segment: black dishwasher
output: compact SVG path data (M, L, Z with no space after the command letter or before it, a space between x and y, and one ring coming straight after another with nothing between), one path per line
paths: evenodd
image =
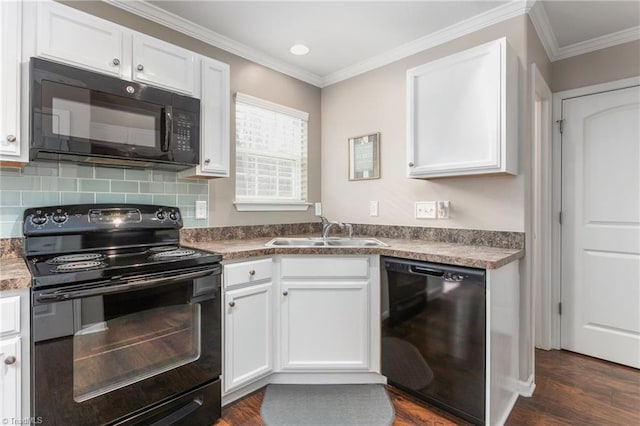
M387 257L383 257L382 298L382 372L390 384L475 424L484 425L485 413L485 270Z

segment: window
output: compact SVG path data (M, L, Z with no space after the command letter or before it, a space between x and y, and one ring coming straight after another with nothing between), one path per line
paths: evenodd
M309 207L306 202L307 194L307 141L308 113L304 112L239 93L236 93L236 209L241 210L305 210Z

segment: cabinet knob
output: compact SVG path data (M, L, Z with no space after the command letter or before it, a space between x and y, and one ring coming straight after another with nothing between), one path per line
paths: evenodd
M208 158L206 159L205 159L204 163L206 164L210 164L211 160Z
M288 296L288 291L286 290L282 292L283 296Z
M6 139L7 139L8 142L12 143L16 141L17 140L15 135L10 135L12 134L8 135Z
M5 358L4 362L6 365L10 365L15 363L16 361L16 357L14 356L9 356Z
M256 272L254 271L256 270L250 270L249 273L250 276L254 276Z
M230 301L229 304L230 307L235 307L235 303L234 301Z
M137 70L139 71L143 71L144 70L144 66L142 64L138 64L137 66Z
M118 66L120 64L120 60L118 58L114 58L112 61L113 65Z
M410 162L408 163L409 167L414 167L414 163L412 162Z

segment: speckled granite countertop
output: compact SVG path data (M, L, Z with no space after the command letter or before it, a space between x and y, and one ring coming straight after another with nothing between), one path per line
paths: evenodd
M0 291L28 288L31 282L31 276L27 267L23 259L21 258L2 258L0 261Z
M503 248L432 241L382 238L378 236L379 240L389 245L389 247L361 247L355 248L349 247L265 247L266 243L272 239L267 237L252 239L218 240L207 242L185 242L184 245L216 252L223 254L223 260L233 260L264 256L293 254L346 255L362 254L367 255L380 255L488 269L496 269L518 259L524 257L524 249ZM0 260L0 290L4 291L29 287L31 280L29 272L22 258L5 258ZM303 237L308 235L296 235L296 237Z
M254 257L287 254L320 254L351 255L355 254L380 255L435 262L486 269L496 269L518 259L524 257L524 250L459 244L442 242L382 238L378 237L379 240L389 245L388 247L264 247L271 238L186 243L185 245L221 253L224 260L242 259Z

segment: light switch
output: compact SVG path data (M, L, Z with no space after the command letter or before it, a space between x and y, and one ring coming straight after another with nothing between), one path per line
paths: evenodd
M196 201L195 204L195 218L198 219L206 219L207 217L207 202L205 201Z
M375 217L377 217L379 214L379 205L378 201L370 201L369 204L369 212L370 216Z
M436 219L436 201L423 201L421 202L415 202L415 219Z
M321 216L322 214L322 206L320 202L315 202L314 206L315 208L315 216Z
M450 217L450 205L449 201L438 201L437 204L437 215L438 219L449 219Z

